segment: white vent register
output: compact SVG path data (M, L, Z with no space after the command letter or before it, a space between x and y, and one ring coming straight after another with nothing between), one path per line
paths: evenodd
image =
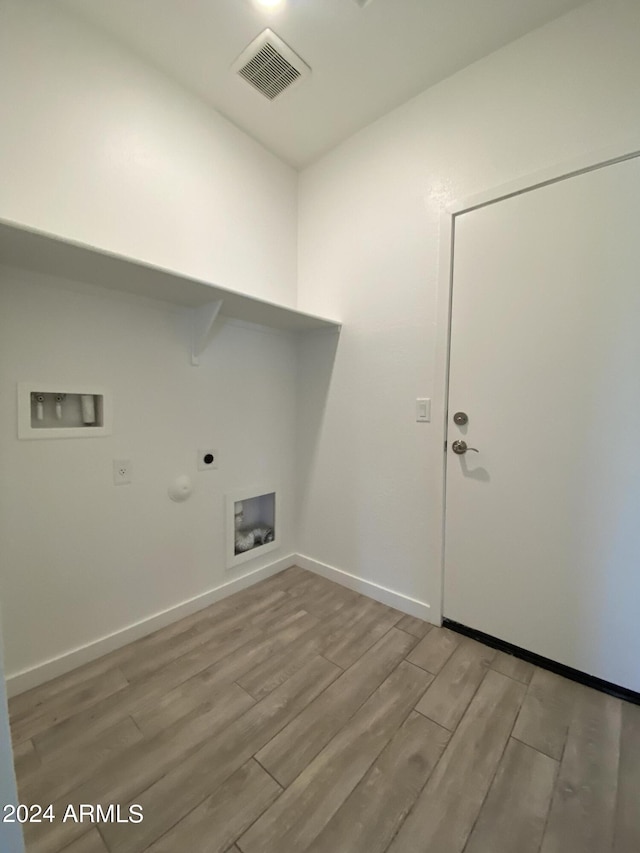
M233 70L266 98L272 101L283 92L312 73L310 67L270 29L265 29L243 52L232 66Z

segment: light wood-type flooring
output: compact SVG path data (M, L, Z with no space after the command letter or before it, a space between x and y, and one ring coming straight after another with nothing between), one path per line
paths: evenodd
M25 825L28 853L239 853L638 853L640 849L640 708L576 684L444 629L439 629L298 568L292 568L10 701L21 802L53 805L56 821ZM142 823L79 823L61 820L68 804L120 804L123 819L133 803L143 807Z

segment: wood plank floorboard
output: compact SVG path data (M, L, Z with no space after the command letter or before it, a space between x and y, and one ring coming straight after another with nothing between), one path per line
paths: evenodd
M39 770L41 763L40 759L31 740L26 740L14 746L14 761L16 776L22 779L26 779L31 774Z
M316 758L309 764L267 812L237 842L243 853L279 853L284 850L306 850L352 791L406 718L428 685L428 674L404 660L398 666Z
M516 680L529 684L535 671L535 666L512 655L499 651L496 655L491 665L493 669Z
M93 829L70 845L64 848L64 853L109 853L109 852L97 829Z
M278 797L282 789L260 766L254 759L250 760L240 768L206 800L199 805L149 848L149 853L175 853L179 850L187 850L191 853L225 853L229 845L245 831Z
M381 637L400 620L402 614L375 602L364 604L360 613L349 621L333 642L324 649L323 656L344 669L349 667Z
M558 770L558 762L512 738L508 744L489 793L464 853L494 853L497 849L503 853L538 853L544 830Z
M613 844L621 726L621 701L577 684L575 709L568 733L557 784L540 853L600 853L611 850Z
M306 611L320 619L329 619L340 613L344 608L351 607L356 608L361 606L358 595L342 588L335 589L326 588L315 594L309 593L296 599ZM331 585L337 587L336 583Z
M569 681L554 673L536 667L525 699L513 732L515 738L557 760L561 760L570 721L572 717L577 688L574 682Z
M222 641L173 661L145 680L120 691L117 698L111 697L82 712L77 713L47 730L34 738L35 747L41 755L65 751L77 745L91 741L96 735L126 716L133 715L151 703L159 701L168 691L209 667L218 660L222 660L229 654L260 636L259 632L249 625L234 631Z
M211 707L205 707L160 733L154 738L142 741L121 755L115 756L103 764L88 768L72 777L61 775L55 787L43 787L35 802L53 802L55 815L63 814L68 803L125 803L138 792L144 790L177 765L181 764L213 736L230 725L243 713L253 706L253 700L234 683L211 699ZM29 824L24 828L29 850L57 851L83 832L82 825L56 821L53 825Z
M119 666L138 655L142 657L153 656L155 649L170 641L172 637L185 632L194 626L205 626L213 619L218 619L231 611L246 608L254 599L266 597L273 588L273 578L269 578L240 593L217 602L176 622L162 628L96 660L83 665L50 681L36 687L9 700L9 709L12 720L17 720L38 705L46 702L53 696L83 684L95 675L99 675ZM281 593L286 586L292 567L279 575L276 592ZM302 569L292 576L298 578Z
M252 756L334 680L339 672L339 668L318 656L305 668L247 711L224 730L206 742L188 758L131 801L141 805L148 816L144 822L132 826L105 824L101 831L110 850L120 853L138 853L159 837L199 804Z
M299 568L292 567L10 700L16 773L22 802L53 804L56 821L25 825L26 853L408 853L640 853L640 708L588 689L450 631L429 624ZM119 804L123 815L134 802L143 806L143 823L79 823L61 820L67 805Z
M257 699L262 698L293 674L315 656L322 653L335 635L344 625L346 613L338 612L309 631L292 646L283 649L255 667L238 679L238 683L251 695Z
M409 656L409 661L431 673L437 675L458 646L463 641L461 636L445 628L434 628L422 639Z
M94 740L83 744L78 749L71 749L57 755L54 761L46 761L30 772L21 774L21 795L28 802L37 802L41 796L53 796L59 792L65 780L73 780L82 778L88 768L92 768L104 763L143 740L143 734L131 717L127 717L100 733Z
M260 616L270 617L272 611L287 603L291 607L284 592L275 592L263 599L253 602L242 612L233 611L215 620L211 620L205 628L198 625L172 638L151 654L138 654L133 659L122 664L121 669L130 682L143 679L173 660L197 648L206 642L222 638L235 628L244 626L250 619L255 627L262 627Z
M640 707L623 702L622 711L622 723L615 831L614 853L637 853L640 849Z
M525 691L525 686L494 671L489 670L431 777L389 848L394 853L415 853L417 838L425 850L452 853L462 853L491 783L511 731Z
M28 738L32 739L39 734L46 731L60 722L85 709L91 709L102 700L108 697L112 697L117 693L130 686L129 682L121 670L117 668L102 675L95 676L84 685L73 691L71 698L65 694L55 696L47 703L36 708L32 714L26 714L12 726L12 737L18 742Z
M408 615L404 615L397 624L398 628L407 632L415 636L419 639L423 639L433 626L429 623L415 617Z
M93 706L85 711L69 717L34 739L36 748L41 753L67 749L70 743L79 743L81 738L89 741L101 730L121 718L123 714L133 715L160 701L172 688L183 683L192 676L207 672L215 683L226 680L234 680L239 673L269 656L278 647L294 640L318 622L303 611L284 617L273 636L264 636L260 630L251 624L233 627L225 638L205 643L199 648L177 658L147 678L122 690L118 697L111 696L98 707Z
M450 737L449 732L413 711L368 772L309 848L309 853L333 853L340 850L347 850L351 853L384 853L439 759Z
M65 694L70 697L74 689L82 688L93 678L104 674L118 667L123 660L133 653L131 649L135 642L118 651L83 665L52 680L9 699L9 708L13 729L25 716L33 714L36 708L48 706L55 697Z
M385 636L340 677L257 754L257 759L278 782L286 788L297 776L331 739L406 656L415 643L415 638L392 628ZM425 689L429 682L425 678Z
M495 655L495 651L473 640L465 639L455 650L434 680L416 708L419 712L445 728L452 731L456 728L475 693L482 681Z
M196 675L165 694L156 701L148 704L133 712L132 717L140 730L146 738L150 738L166 729L208 703L212 696L213 689L210 684L213 668Z

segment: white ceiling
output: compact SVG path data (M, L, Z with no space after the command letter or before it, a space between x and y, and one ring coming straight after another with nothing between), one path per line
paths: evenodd
M297 167L304 166L359 129L421 91L502 46L585 2L581 0L373 0L362 9L355 0L288 0L282 12L260 10L249 0L56 0L107 31L198 95L284 160ZM312 76L270 102L229 69L234 60L265 27L270 27L312 67Z

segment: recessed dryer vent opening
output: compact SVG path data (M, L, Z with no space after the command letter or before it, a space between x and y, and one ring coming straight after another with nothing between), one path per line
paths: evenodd
M250 489L227 496L227 567L230 568L256 557L279 546L276 510L276 489Z

